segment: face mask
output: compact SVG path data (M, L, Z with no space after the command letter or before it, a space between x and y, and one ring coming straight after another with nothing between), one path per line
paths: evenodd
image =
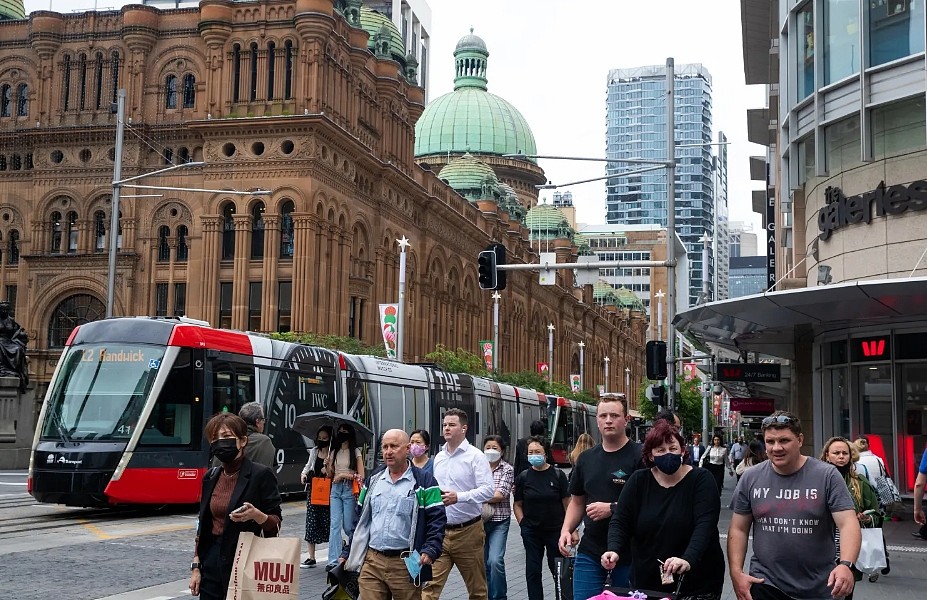
M239 450L237 446L237 440L234 438L226 438L224 439L219 439L211 443L210 446L211 453L223 463L230 463L236 458L239 453Z
M493 463L499 461L501 458L501 452L497 450L492 449L484 450L484 453L489 462Z
M668 475L671 475L678 471L682 463L682 454L668 453L662 455L654 456L653 461L656 467L662 472Z
M330 445L330 440L315 440L315 445L320 448L326 448Z
M542 466L545 462L545 457L542 455L528 455L528 460L529 464L533 467L538 467Z
M840 474L845 477L849 474L851 465L848 463L849 464L843 466L839 466L835 465Z
M410 447L410 452L413 457L419 457L423 455L428 451L425 445L416 443L412 443Z
M421 570L420 553L414 549L407 552L403 553L402 558L413 581L413 585L419 586L419 578Z

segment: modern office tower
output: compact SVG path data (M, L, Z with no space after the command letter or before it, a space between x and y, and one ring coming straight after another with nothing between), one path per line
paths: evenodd
M702 235L714 233L715 214L713 186L712 125L711 75L701 64L685 64L675 66L676 178L676 228L688 251L692 270L688 295L688 305L697 304L702 288ZM608 75L606 157L613 160L638 158L658 160L666 157L665 66L647 66L635 68L611 70ZM667 224L666 203L667 184L665 170L658 170L608 180L606 222L619 224ZM641 165L610 163L607 167L607 175L638 169ZM709 254L708 280L714 277L714 251Z
M712 287L714 291L714 300L726 300L729 296L730 224L728 206L728 150L726 145L727 139L723 132L717 132L717 145L714 149L713 164L713 189L715 197L715 227L712 241L715 259L715 275Z
M766 256L731 256L729 263L729 298L736 298L761 293L766 290Z
M758 255L758 249L757 234L753 232L753 228L752 224L739 221L733 221L729 223L730 237L729 250L730 258L745 257Z

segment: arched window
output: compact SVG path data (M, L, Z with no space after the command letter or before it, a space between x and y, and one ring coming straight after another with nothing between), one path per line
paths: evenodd
M29 170L33 169L34 165L33 158L33 154L28 152L25 156L24 164L24 168L28 170Z
M111 69L112 91L112 102L114 103L118 101L119 78L120 57L117 51L113 51L111 54Z
M195 76L192 74L186 74L183 79L183 108L195 108L196 90L196 85Z
M103 101L103 97L102 93L103 87L103 76L104 56L102 52L97 52L95 56L95 109L101 109Z
M165 84L165 109L177 109L177 79L176 75L171 74L166 77Z
M281 208L280 229L280 254L281 258L292 258L294 250L294 225L292 215L295 209L295 207L292 201L286 201Z
M79 57L78 65L78 70L80 81L79 110L84 110L86 105L87 77L87 59L86 55L82 53Z
M79 234L76 222L78 217L76 212L72 211L67 214L68 253L76 253L78 245L78 236Z
M173 165L173 148L164 148L163 153L164 165Z
M284 94L284 99L291 99L292 97L293 60L293 50L294 50L292 41L288 40L285 43L285 71Z
M252 209L252 225L251 248L251 259L259 259L263 258L264 238L264 224L263 215L265 211L265 206L263 202L257 202Z
M6 171L7 169L7 160L5 155L0 154L0 171Z
M241 65L241 46L236 43L233 47L232 58L233 78L232 101L234 103L240 102Z
M274 42L269 42L267 48L267 90L266 99L270 100L275 97L274 93L275 75L276 47Z
M48 348L59 348L63 347L74 328L81 325L104 318L105 312L105 306L100 300L88 294L75 294L62 301L53 311L48 326Z
M170 230L168 226L162 226L159 228L158 239L158 251L157 260L160 262L166 262L170 260L170 248L168 243L168 239L170 235Z
M177 156L179 164L186 163L190 162L190 158L189 151L186 147L180 147L178 150Z
M252 42L250 46L250 74L249 97L250 101L253 102L257 100L257 84L258 62L258 46L256 42Z
M106 245L106 214L101 210L95 212L94 217L94 236L95 244L94 248L95 252L104 252Z
M70 109L70 89L71 67L71 59L69 55L65 55L63 58L63 64L62 68L63 76L63 83L62 87L63 97L63 110L66 111Z
M61 252L62 232L61 213L56 211L51 214L49 225L50 223L50 252L56 254Z
M186 226L181 225L177 227L177 239L176 258L177 262L185 262L188 260L189 248L187 240L188 236L188 230Z
M14 229L9 232L8 246L7 261L9 265L13 265L18 264L20 252L19 251L19 231Z
M222 260L230 260L234 258L235 250L235 234L233 217L235 213L235 205L232 203L227 203L223 210L222 256Z
M10 158L10 169L14 171L19 171L22 167L22 160L20 154L12 154Z
M17 116L21 117L28 116L29 110L29 86L25 83L21 83L17 88Z
M0 88L0 117L10 117L12 113L12 87L8 84L3 84Z

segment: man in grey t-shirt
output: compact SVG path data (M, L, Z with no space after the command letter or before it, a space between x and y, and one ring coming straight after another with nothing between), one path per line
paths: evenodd
M798 418L790 413L778 411L763 421L763 431L769 460L745 471L735 490L731 505L734 512L728 535L728 558L731 581L738 600L756 600L779 597L777 590L799 600L824 600L842 598L851 593L854 585L852 568L860 549L861 535L854 505L845 482L833 466L800 454L803 437ZM750 527L753 531L753 553L748 574L743 571ZM840 555L835 567L836 548L834 538L834 525L840 530Z

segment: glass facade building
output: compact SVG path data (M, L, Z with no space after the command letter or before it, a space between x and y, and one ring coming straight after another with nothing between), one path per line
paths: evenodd
M689 254L691 273L687 304L694 305L699 301L702 290L702 235L713 235L715 219L713 168L712 143L712 113L711 76L700 63L675 66L676 182L676 229ZM613 69L608 74L606 158L612 160L639 158L658 160L666 158L665 66ZM639 225L652 224L666 226L666 202L667 186L665 170L656 171L607 180L606 221L611 224ZM607 175L638 169L641 165L607 164ZM709 252L708 281L714 280L714 252Z
M729 298L736 298L764 292L766 288L766 256L731 256L729 264Z

